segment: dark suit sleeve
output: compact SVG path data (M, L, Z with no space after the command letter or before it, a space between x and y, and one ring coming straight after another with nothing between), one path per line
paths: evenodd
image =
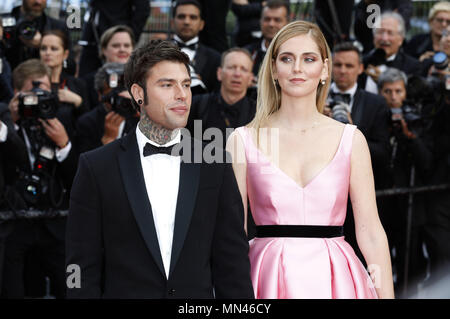
M389 161L390 150L389 141L389 110L387 105L385 101L382 97L375 97L377 98L375 103L377 103L375 112L373 121L374 125L373 125L367 138L368 143L372 159L373 165L378 166L385 166Z
M70 206L66 229L66 266L74 264L79 266L81 271L81 288L67 288L67 298L100 298L102 293L102 263L103 259L102 254L101 209L98 186L86 155L80 155L78 170L73 185L70 198Z
M223 181L220 192L219 206L219 210L216 222L212 251L212 272L215 289L215 294L216 298L254 298L253 290L250 277L250 265L248 255L249 248L245 232L243 227L244 223L244 212L241 198L231 164L226 163L224 173Z
M146 23L148 17L150 13L150 4L148 0L132 0L132 17L130 17L130 26L133 30L135 37L136 44L139 40L139 38Z

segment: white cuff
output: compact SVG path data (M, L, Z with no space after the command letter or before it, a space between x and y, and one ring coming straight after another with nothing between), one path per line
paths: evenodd
M70 152L72 146L70 140L67 145L64 148L60 149L56 148L55 155L58 162L63 162L68 156Z
M0 120L1 125L0 130L0 143L6 142L8 133L8 129L6 125L7 124L5 124L1 121Z

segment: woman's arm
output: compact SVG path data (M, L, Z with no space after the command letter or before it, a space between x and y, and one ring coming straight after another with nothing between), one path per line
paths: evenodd
M247 166L245 154L245 150L243 142L238 132L234 131L229 137L227 141L226 150L231 154L232 160L232 165L242 199L244 208L244 229L248 235L247 228L247 185L246 181L247 175Z
M369 149L366 140L360 131L356 129L353 139L353 144L351 158L350 191L350 195L353 209L355 224L355 229L358 245L364 257L367 264L379 298L394 298L393 282L390 255L387 237L379 218L377 209L373 175Z

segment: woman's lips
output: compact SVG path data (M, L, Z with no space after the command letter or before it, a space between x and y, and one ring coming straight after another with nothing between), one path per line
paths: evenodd
M299 84L304 82L307 80L300 78L292 78L294 79L290 79L290 82L295 84Z

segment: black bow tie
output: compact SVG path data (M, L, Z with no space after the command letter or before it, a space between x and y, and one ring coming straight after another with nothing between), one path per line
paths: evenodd
M163 154L172 155L172 152L173 147L177 146L179 143L169 146L166 147L162 146L156 146L149 143L146 143L146 144L143 151L144 158L145 157L157 154ZM178 154L173 154L175 156Z
M186 44L186 43L175 40L176 43L180 49L185 48L195 51L196 51L198 43L198 42L193 43L189 45Z
M341 101L347 104L350 104L351 99L351 95L347 93L341 93L331 92L331 98L336 101Z

